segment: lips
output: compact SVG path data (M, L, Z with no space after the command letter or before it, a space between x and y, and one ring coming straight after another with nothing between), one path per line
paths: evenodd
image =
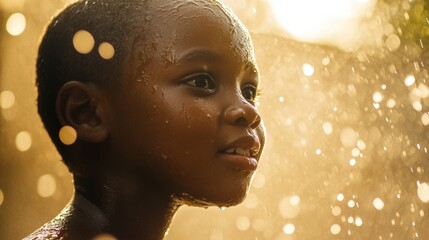
M260 143L258 138L248 135L237 139L226 145L218 154L219 158L225 163L231 167L237 170L254 171L256 170L258 165L258 161L256 158L260 150Z

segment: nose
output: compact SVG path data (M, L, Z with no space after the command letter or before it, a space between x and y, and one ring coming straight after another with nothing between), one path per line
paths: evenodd
M247 102L243 102L238 105L234 105L227 108L224 113L224 118L227 123L233 125L248 127L252 128L253 129L257 128L260 124L261 123L261 119L260 115L257 110L254 106Z

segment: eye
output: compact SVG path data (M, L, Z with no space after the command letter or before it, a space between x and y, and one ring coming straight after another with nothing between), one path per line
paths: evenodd
M203 91L211 93L215 91L216 89L215 81L214 80L212 76L206 73L199 73L190 76L186 78L183 82L187 85L203 90Z
M250 102L255 102L255 101L258 96L258 92L256 87L252 85L249 84L242 87L242 94L244 98Z

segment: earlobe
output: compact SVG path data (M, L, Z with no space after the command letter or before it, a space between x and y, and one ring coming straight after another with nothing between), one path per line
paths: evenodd
M56 111L57 117L62 126L70 126L76 131L78 139L84 141L95 143L103 142L108 137L108 130L105 119L102 103L102 96L99 89L91 83L84 83L76 81L70 81L62 86L58 93L56 103Z

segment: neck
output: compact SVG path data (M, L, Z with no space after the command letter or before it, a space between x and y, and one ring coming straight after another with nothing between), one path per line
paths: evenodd
M76 191L80 193L100 209L105 216L108 224L105 228L107 233L111 234L119 239L136 239L159 240L163 239L168 229L172 219L180 204L169 194L164 193L159 189L150 184L143 184L139 182L122 179L116 179L101 183L94 180L75 178Z

